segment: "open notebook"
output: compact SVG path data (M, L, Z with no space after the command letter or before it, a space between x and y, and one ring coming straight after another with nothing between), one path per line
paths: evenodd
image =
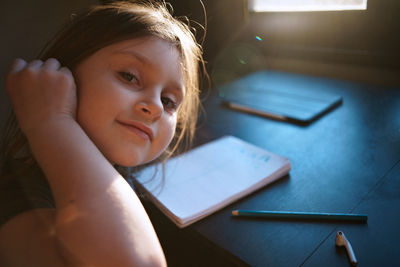
M150 166L138 174L136 181L136 186L145 193L154 204L179 227L183 228L193 223L239 199L287 174L290 169L290 161L286 158L272 153L232 136L226 136L200 146L186 153L171 159L166 163L164 184L162 180L162 168L158 165Z

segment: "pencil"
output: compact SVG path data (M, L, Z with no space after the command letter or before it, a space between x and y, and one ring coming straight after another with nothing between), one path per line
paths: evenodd
M271 113L272 112L258 110L247 106L231 102L225 102L226 105L230 108L236 110L253 114L266 117L269 118L281 121L287 121L290 119L289 118L283 115Z
M303 212L299 212L277 211L266 211L244 210L233 210L232 213L233 216L244 217L255 217L264 218L287 219L305 219L328 220L340 220L351 221L366 222L368 218L366 214L355 214L333 213L325 213Z

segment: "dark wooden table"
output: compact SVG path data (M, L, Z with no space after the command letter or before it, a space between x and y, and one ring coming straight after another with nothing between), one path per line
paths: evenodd
M145 204L161 240L170 266L350 266L345 249L335 247L335 235L338 230L342 230L351 243L360 266L400 266L400 88L391 88L311 77L303 77L309 80L311 86L321 86L323 90L344 96L342 105L311 124L305 126L276 121L227 109L221 105L215 88L204 103L207 113L200 124L197 139L198 145L227 134L234 135L254 144L289 158L292 164L290 175L236 202L216 213L184 229L178 229L150 203ZM353 213L369 214L367 224L319 221L248 219L231 218L232 209L243 209ZM295 78L299 75L286 74L288 79Z

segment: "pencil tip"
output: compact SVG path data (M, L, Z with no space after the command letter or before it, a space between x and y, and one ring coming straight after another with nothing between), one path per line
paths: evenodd
M232 215L233 215L237 216L238 214L238 210L234 210L232 211Z

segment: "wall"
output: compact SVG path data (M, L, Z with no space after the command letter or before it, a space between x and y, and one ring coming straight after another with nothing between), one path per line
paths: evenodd
M15 57L19 57L28 60L34 59L46 42L59 28L69 17L73 12L98 1L92 0L28 0L23 1L9 0L0 0L0 7L1 12L0 21L0 34L1 38L0 47L0 124L1 128L8 113L9 103L5 90L5 76L9 65Z
M400 28L400 0L368 0L368 9L364 11L303 12L252 13L236 29L237 23L226 30L235 32L227 46L220 50L214 64L212 74L219 83L261 68L271 69L325 76L356 81L394 86L400 86L400 36L398 32ZM230 14L231 17L240 13L237 11ZM257 40L256 36L262 38Z

